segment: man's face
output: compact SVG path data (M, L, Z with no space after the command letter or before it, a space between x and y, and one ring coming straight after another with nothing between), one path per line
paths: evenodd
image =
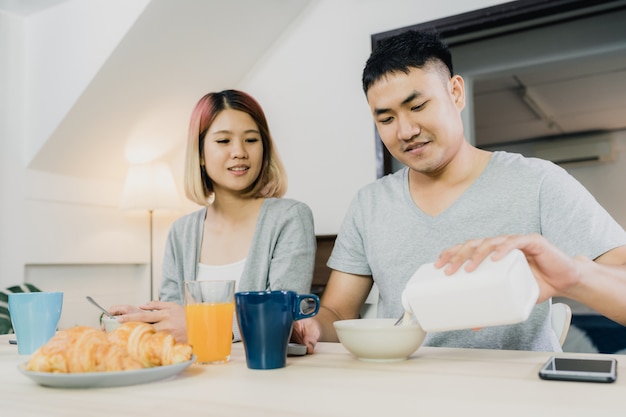
M434 64L428 64L421 69L414 68L407 74L401 72L388 74L373 84L367 94L367 99L381 139L391 154L400 162L418 172L429 174L437 174L454 156L464 140L461 112L464 106L464 86L462 78L455 76L450 78Z

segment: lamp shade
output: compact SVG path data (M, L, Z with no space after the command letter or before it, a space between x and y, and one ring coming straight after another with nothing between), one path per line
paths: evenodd
M146 210L169 209L178 209L180 206L180 201L174 180L170 169L167 164L158 162L159 163L153 163L134 165L130 166L122 194L120 207L124 210L142 209Z

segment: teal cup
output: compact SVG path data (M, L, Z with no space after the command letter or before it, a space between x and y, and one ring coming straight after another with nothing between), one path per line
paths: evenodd
M294 321L315 316L319 310L319 298L313 294L297 294L296 292L283 290L284 291L265 291L239 292L235 293L236 310L241 336L244 346L248 369L275 369L285 367L289 340L292 330Z
M11 293L8 297L9 312L13 328L17 338L18 352L21 355L30 355L40 347L48 342L55 334L61 314L63 301L63 292L30 292L28 293Z

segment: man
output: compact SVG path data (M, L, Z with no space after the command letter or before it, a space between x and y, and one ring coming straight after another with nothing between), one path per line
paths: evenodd
M378 316L398 318L402 315L401 294L407 281L420 265L433 261L450 275L462 266L470 272L487 257L498 260L515 248L523 251L540 286L540 297L528 320L520 324L428 334L424 345L438 346L559 351L560 346L550 326L549 305L551 296L563 296L576 300L621 323L626 323L626 233L580 184L559 167L549 162L504 152L489 152L475 148L464 137L461 112L465 105L464 80L453 73L450 52L436 34L408 31L386 40L371 54L363 73L363 87L381 139L391 154L407 167L361 189L353 201L340 230L328 264L332 271L317 317L296 322L293 336L312 353L317 341L338 341L332 323L337 320L356 318L375 280L379 290Z

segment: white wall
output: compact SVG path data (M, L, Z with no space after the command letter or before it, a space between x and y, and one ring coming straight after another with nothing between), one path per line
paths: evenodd
M623 181L626 177L626 131L613 133L612 137L614 141L614 150L616 154L616 161L597 165L566 167L569 173L581 182L594 196L598 201L615 219L622 227L626 228L626 194L624 191Z
M20 110L24 103L20 82L21 78L19 74L23 71L22 63L24 54L23 23L21 19L6 15L0 14L0 51L4 52L0 54L0 288L9 283L17 283L23 281L23 261L25 253L23 244L24 240L21 234L23 230L22 208L23 202L23 164L21 164L23 123L21 123L21 114Z
M25 169L24 164L41 144L38 138L55 128L54 115L61 109L71 106L77 89L88 81L97 65L125 31L124 25L131 24L145 1L136 1L124 12L122 1L102 10L104 2L94 3L115 29L108 31L95 23L93 12L86 12L81 1L65 2L42 14L20 19L0 14L1 20L14 22L11 44L13 55L2 54L2 66L23 62L28 68L12 68L14 79L2 78L9 84L17 80L21 88L13 87L11 104L21 103L19 118L12 116L12 142L3 144L2 156L8 159L8 174L3 176L3 228L11 233L3 233L0 284L8 285L24 278L24 265L57 262L82 264L104 262L147 262L145 242L146 219L125 218L129 215L116 211L121 185L83 178L79 179ZM384 1L321 1L313 1L310 7L239 86L262 98L282 155L290 175L289 196L300 199L311 205L316 219L316 230L318 234L336 233L350 198L358 188L375 178L373 127L360 86L360 72L370 50L370 34L499 3L495 1L479 0L461 5L452 0L434 3L406 0ZM53 58L46 52L50 39L42 34L51 21L66 28L60 31L58 40L66 38L68 27L77 39L67 47L84 49L80 34L99 40L91 46L101 51L74 55L61 48ZM51 92L43 101L33 101L33 90L46 88L45 82L52 79L69 86L65 94L57 95L59 85L48 86ZM171 216L156 231L154 255L159 256ZM61 77L46 77L46 61L52 74L68 72ZM173 156L173 164L181 166L183 151ZM31 221L32 214L44 216L41 221ZM119 248L130 247L129 252L121 255ZM160 267L158 263L156 269L157 283L160 279ZM195 209L194 205L186 205L185 211ZM46 116L36 123L38 113ZM121 233L110 233L111 229L118 229ZM91 222L93 227L81 226ZM117 10L117 15L106 11Z
M91 295L109 305L116 301L136 304L150 299L149 232L148 213L127 213L118 209L122 183L66 176L28 169L27 162L64 115L64 109L71 107L98 68L147 2L143 0L111 2L107 1L69 1L30 17L0 13L0 148L0 288L24 282L30 282L45 290L63 291L65 295L61 326L77 324L95 325L93 311L83 298ZM170 213L156 213L154 225L155 245L155 275L159 283L165 233L175 216ZM58 28L58 38L44 36L51 32L50 23ZM63 36L73 36L73 43ZM112 24L110 20L117 17L118 21ZM106 21L106 27L96 24ZM99 155L84 155L88 159Z
M375 179L374 127L361 86L361 71L371 51L371 35L390 30L498 4L503 1L476 0L464 2L449 0L433 2L409 0L377 1L348 0L340 1L327 0L315 2L285 34L282 39L249 74L239 87L261 98L280 152L284 159L290 178L288 196L307 202L314 211L317 234L336 234L351 199L359 188Z
M29 120L37 120L37 123L25 123L25 150L24 159L29 162L50 136L84 90L121 39L144 9L149 0L92 0L88 1L76 0L68 0L24 20L25 24L25 57L24 80L25 114Z

